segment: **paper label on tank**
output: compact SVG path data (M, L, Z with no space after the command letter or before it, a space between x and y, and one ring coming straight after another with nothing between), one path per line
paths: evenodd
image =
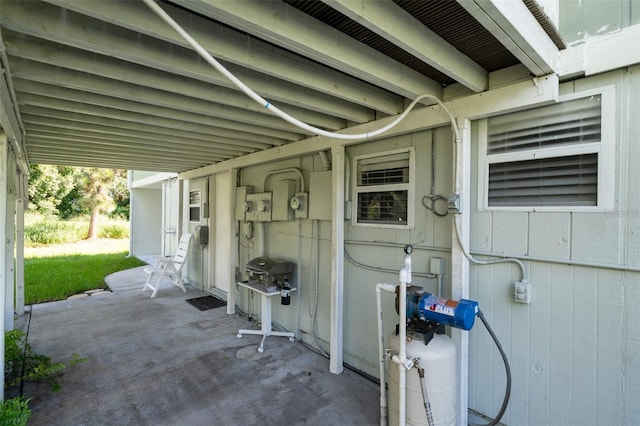
M449 316L455 316L455 310L459 302L435 296L429 296L425 301L425 306L428 310Z

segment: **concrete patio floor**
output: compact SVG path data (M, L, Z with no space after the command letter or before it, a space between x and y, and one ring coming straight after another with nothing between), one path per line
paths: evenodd
M62 388L55 394L46 384L29 384L25 386L25 396L32 397L30 425L300 425L379 425L379 389L377 384L348 370L339 376L329 373L329 361L301 345L281 337L267 337L263 354L257 352L261 337L247 335L240 339L236 339L237 329L250 327L246 319L226 314L225 307L200 311L183 300L204 295L201 291L191 289L185 294L174 286L164 285L154 300L141 291L146 275L141 267L107 276L107 283L114 292L77 299L35 305L17 323L24 329L29 328L29 341L34 352L50 356L54 362L69 361L75 353L88 360L67 369L60 381Z

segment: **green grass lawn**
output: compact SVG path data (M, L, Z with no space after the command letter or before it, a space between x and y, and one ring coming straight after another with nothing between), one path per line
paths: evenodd
M25 305L65 299L69 296L93 289L106 288L104 278L111 273L144 265L139 259L132 257L127 257L127 252L119 253L89 254L73 254L56 256L25 258Z

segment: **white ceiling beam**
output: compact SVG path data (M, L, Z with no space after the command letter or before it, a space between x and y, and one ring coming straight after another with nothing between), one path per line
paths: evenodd
M110 142L98 141L86 138L67 138L53 137L49 135L35 134L30 136L29 146L44 145L48 145L57 149L74 149L82 145L91 147L90 153L105 152L111 155L122 156L126 155L130 158L144 159L147 157L163 156L168 159L174 159L179 155L181 161L188 161L194 163L213 163L230 157L216 155L212 153L188 151L183 147L172 147L142 146L124 142Z
M184 162L158 157L149 157L145 160L133 159L126 157L109 156L108 153L87 154L85 149L80 148L72 152L57 153L53 152L44 156L36 155L31 162L33 164L42 164L59 165L81 167L95 167L115 169L134 170L145 170L161 172L176 172L195 169L199 166L189 162Z
M264 108L250 101L241 93L219 86L190 78L182 77L178 78L173 74L132 63L100 55L87 55L86 51L81 50L29 36L7 31L6 44L8 54L14 58L19 58L51 65L63 64L68 69L136 85L142 88L146 87L187 97L209 102L213 100L220 104L266 114ZM283 105L286 110L303 120L323 127L339 129L345 126L344 120L313 110L304 109L294 105ZM288 138L293 134L289 132L289 136L272 136ZM293 139L299 139L300 133Z
M132 123L121 120L110 119L78 113L74 113L26 105L23 109L23 118L26 126L31 123L52 126L57 126L63 129L89 130L104 134L126 136L130 135L138 138L154 140L158 143L186 143L199 145L204 149L214 149L220 147L225 148L228 144L230 149L234 147L243 147L242 142L235 140L204 135L191 132L168 129L158 129L153 126L137 123ZM250 145L246 145L246 151L252 151L256 149Z
M263 149L279 145L272 145L260 144L231 139L224 139L204 128L193 126L187 123L176 122L160 125L159 120L149 116L140 117L140 115L131 116L124 112L118 114L118 111L92 105L82 104L69 101L58 101L54 114L75 113L90 117L99 117L99 119L117 120L117 123L128 123L129 128L147 128L151 127L155 128L157 133L161 134L176 132L183 132L190 139L197 139L206 140L208 148L225 151L230 154L239 154L258 149ZM51 109L47 105L47 99L38 95L27 95L28 100L23 109L25 113L37 113L39 108ZM211 144L216 140L220 142L225 141L223 146ZM141 120L134 120L137 116ZM169 121L165 119L161 121Z
M134 123L138 122L162 128L186 131L214 137L223 137L236 140L244 146L251 146L257 149L263 149L267 147L282 145L283 140L272 138L261 138L256 135L223 130L201 123L187 122L168 117L159 116L134 109L136 105L133 102L131 110L109 107L98 105L99 101L94 102L93 98L85 97L85 101L67 100L45 94L21 92L21 83L17 88L21 105L30 105L71 112L75 112L109 118L117 119Z
M104 91L99 84L89 87L80 83L86 79L89 83L92 79L81 73L68 75L65 79L58 80L44 70L40 71L37 63L29 62L24 69L28 71L18 76L14 76L14 84L19 85L21 91L57 95L64 99L73 99L76 93L81 93L85 96L91 95L100 96L104 99L105 106L118 107L118 105L129 105L129 110L133 107L156 111L161 117L167 110L175 112L174 118L180 117L186 121L197 120L201 123L227 130L237 132L238 137L250 140L259 140L265 137L292 141L301 139L303 135L287 130L282 130L257 124L250 126L246 126L247 120L243 121L229 120L227 114L221 116L215 115L216 109L216 104L156 90L143 89L125 85L130 91L115 88L110 91ZM106 88L113 87L107 84ZM206 109L197 109L204 106Z
M12 61L15 77L89 92L126 99L134 99L144 103L196 113L247 124L252 124L288 132L294 136L298 128L274 116L248 111L209 102L120 82L91 75L35 62L20 60Z
M127 29L71 12L66 12L64 21L57 19L61 9L45 3L27 1L21 2L19 6L10 1L0 9L4 28L79 49L111 57L222 86L242 94L228 79L201 59L193 50L183 47L170 44L158 39L136 33ZM372 110L290 82L273 76L267 77L262 73L252 70L247 67L230 64L225 64L229 70L259 93L269 97L270 101L281 102L286 105L291 104L338 117L344 114L347 119L359 123L371 121L373 114ZM244 95L247 104L253 101Z
M171 135L165 135L162 139L161 135L143 132L132 129L124 129L101 124L97 124L90 127L83 122L72 121L64 117L49 117L46 112L36 111L36 115L25 114L25 122L29 132L33 131L42 134L48 134L67 135L92 138L97 140L118 141L127 141L131 143L154 144L160 147L167 146L182 146L197 149L214 149L223 156L234 156L259 150L255 148L238 146L226 144L224 140L214 139L204 141L178 137Z
M558 72L559 62L559 50L526 6L522 1L488 0L457 0L459 4L489 31L495 37L522 63L536 76L541 76Z
M256 128L238 125L236 129L230 129L221 126L221 122L226 125L229 121L190 112L122 99L48 84L16 78L14 82L17 92L40 95L63 100L77 102L125 111L131 111L151 116L208 126L217 129L215 134L223 136L264 145L281 145L283 140L299 140L301 137L285 139L281 135L275 137L268 134L271 129L260 127ZM21 98L21 102L26 102L25 98ZM243 131L245 129L253 130L251 132ZM265 130L261 135L260 130ZM53 102L49 106L54 106Z
M358 23L378 34L413 56L454 79L475 92L480 92L488 89L488 73L479 65L454 47L394 3L387 0L383 1L357 2L350 0L321 0L326 4Z
M159 149L173 150L179 148L184 148L187 152L207 149L206 155L218 155L226 158L245 154L260 150L252 147L244 147L233 145L226 145L222 142L213 140L206 142L206 146L202 143L196 143L188 139L180 139L173 137L172 140L146 139L128 136L122 132L118 134L112 133L101 133L93 131L86 131L75 129L69 129L61 119L58 126L50 125L30 124L28 128L29 134L29 138L39 135L63 140L68 137L71 140L80 138L85 140L100 141L103 143L120 143L124 142L134 148L138 145L142 147L153 146Z
M242 30L289 50L405 97L412 98L425 93L441 97L442 91L440 84L362 43L282 2L270 1L245 2L240 1L186 0L181 2L187 7L199 13Z
M9 69L8 58L4 49L4 41L0 32L0 136L3 132L14 151L17 164L20 169L25 175L29 175L29 170L28 161L24 146L24 132L22 128L18 109L14 102L14 94L12 84L12 77Z
M202 146L188 143L179 143L165 144L161 145L153 141L136 138L102 134L79 130L73 130L65 129L65 133L61 133L59 128L50 126L30 125L29 130L30 137L45 137L55 140L68 140L73 141L84 140L92 143L118 146L124 144L134 149L138 148L161 152L172 152L178 155L183 151L188 154L198 154L203 152ZM220 158L241 155L242 150L229 148L231 149L224 149L216 148L215 153L207 151L208 154L214 155L219 155ZM245 152L253 152L256 150L245 150Z
M167 13L207 50L217 59L244 67L363 106L390 114L400 113L403 107L402 98L327 67L266 43L224 26L165 3L161 5ZM157 18L142 2L105 0L45 0L49 3L156 38L192 49L169 25Z

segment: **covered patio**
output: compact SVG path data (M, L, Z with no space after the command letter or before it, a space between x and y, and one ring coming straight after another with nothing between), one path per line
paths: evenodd
M47 384L26 384L25 395L32 398L30 425L87 425L92 424L131 425L292 425L296 424L351 425L378 424L379 391L375 383L349 370L340 375L330 374L329 361L297 342L274 336L266 339L264 353L257 352L260 336L236 337L238 329L251 327L246 318L226 314L224 307L201 311L184 301L204 294L189 288L186 294L167 283L159 290L158 297L152 299L142 289L146 275L141 267L107 276L106 282L114 293L35 305L16 324L28 331L28 339L34 351L51 357L55 363L70 360L75 352L88 360L66 370L60 381L62 388L55 394Z

